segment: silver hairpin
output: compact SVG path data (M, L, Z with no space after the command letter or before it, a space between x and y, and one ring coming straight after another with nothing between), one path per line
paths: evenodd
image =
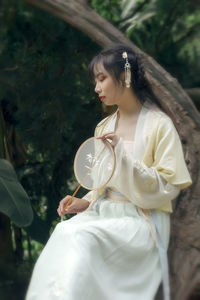
M124 68L125 70L125 83L127 88L130 88L131 80L131 66L128 60L128 56L126 51L122 53L122 57L126 60Z

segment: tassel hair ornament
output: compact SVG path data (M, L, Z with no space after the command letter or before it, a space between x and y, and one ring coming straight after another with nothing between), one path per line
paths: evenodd
M122 55L122 57L126 60L124 68L125 70L125 83L127 88L130 88L131 78L131 66L129 62L128 61L128 57L127 52L123 52Z

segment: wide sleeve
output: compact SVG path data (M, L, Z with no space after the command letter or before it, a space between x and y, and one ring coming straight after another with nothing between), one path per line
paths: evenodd
M154 148L152 149L153 161L152 165L147 167L147 165L141 160L134 161L130 154L126 152L123 146L123 141L121 138L115 148L117 160L116 168L114 176L112 179L112 183L118 191L125 195L126 197L136 205L142 208L147 209L159 208L169 203L172 199L176 198L182 188L189 186L191 183L191 179L185 163L180 139L172 122L166 121L168 122L160 122L160 124L150 137L153 141Z
M178 188L183 189L191 185L192 181L185 162L181 141L172 121L168 118L167 120L161 120L160 125L156 134L155 141L155 149L153 166L166 181L174 185L180 187Z
M84 199L90 202L92 201L93 191L89 191L89 192L85 194L82 198L83 199Z

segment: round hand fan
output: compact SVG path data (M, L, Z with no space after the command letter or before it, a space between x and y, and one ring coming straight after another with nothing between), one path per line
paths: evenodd
M64 208L65 209L71 202L74 197L81 186L89 190L94 190L100 188L104 186L108 183L112 176L114 172L116 161L115 154L113 148L110 143L106 140L102 140L95 137L93 137L86 140L79 148L75 156L74 163L74 170L75 176L79 184L79 185L73 194L71 198L67 203Z
M114 171L115 165L115 155L113 149L111 145L107 140L103 141L94 137L87 140L81 145L76 154L74 162L74 171L76 178L80 185L89 190L97 189L102 187L106 185L112 176Z

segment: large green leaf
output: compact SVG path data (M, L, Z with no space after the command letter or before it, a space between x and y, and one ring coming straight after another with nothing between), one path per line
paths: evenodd
M156 0L122 0L121 5L122 12L120 17L121 21L120 24L120 28L122 28L126 27L126 32L129 32L132 28L136 26L138 27L142 25L148 20L152 18L156 13Z
M135 0L121 0L121 6L122 10L121 15L121 19L126 19L132 17L134 15L134 11L137 10L138 6L139 5L141 1ZM145 2L144 0L143 2Z
M13 223L20 227L29 226L33 219L33 212L31 207L29 198L27 194L18 180L14 169L10 163L6 160L0 158L0 211L5 214L11 219Z

